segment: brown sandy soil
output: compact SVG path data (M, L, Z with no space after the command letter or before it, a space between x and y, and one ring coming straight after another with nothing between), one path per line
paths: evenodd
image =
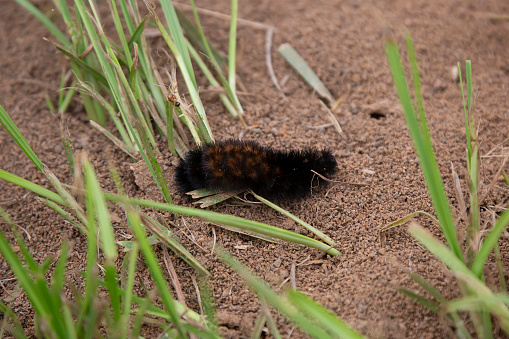
M240 1L239 17L275 26L272 55L275 72L286 96L283 100L272 84L266 69L264 50L265 32L243 24L239 24L238 75L248 95L240 96L246 111L247 130L229 117L217 98L204 95L204 104L216 139L244 136L275 148L299 148L311 145L331 148L341 168L334 180L371 184L367 186L335 184L301 201L282 203L283 207L331 236L343 254L334 258L324 257L317 251L285 244L274 244L215 227L217 242L279 291L293 263L297 263L296 286L329 308L360 332L374 338L433 338L450 337L452 332L440 318L397 291L398 286L420 291L404 271L416 272L428 279L448 298L460 296L454 278L445 272L444 266L413 240L403 227L388 231L384 247L379 243L378 230L388 223L413 211L433 211L393 86L383 47L384 36L391 28L402 47L403 34L407 28L414 38L422 77L425 103L438 160L451 202L457 206L452 184L451 163L457 168L465 193L465 141L460 89L450 72L458 61L472 59L480 140L484 155L508 137L509 23L490 20L490 13L509 15L509 1L420 1L386 0L367 4L362 1L276 1ZM56 99L60 73L68 64L42 36L50 36L37 21L11 0L0 0L0 103L10 115L37 154L63 182L72 183L60 139L59 118L48 111L44 101L45 93ZM260 310L258 300L237 275L210 253L212 225L185 216L174 230L186 246L214 275L212 286L217 304L218 319L225 337L247 337ZM0 204L29 235L29 248L38 260L57 253L64 237L73 240L74 247L69 264L69 280L79 284L79 271L84 269L86 238L25 190L0 180ZM127 191L132 196L162 200L154 185L144 179L147 175L143 164L132 165L129 159L89 125L81 104L76 100L66 118L74 150L88 152L104 189L114 189L106 166L110 158L120 169ZM335 97L344 97L335 114L348 138L341 138L329 124L314 94L276 52L277 45L291 43L316 72ZM47 187L46 181L2 128L0 134L0 168ZM0 259L0 298L5 302L15 297L12 306L28 334L33 334L33 313L25 295L16 295L16 284L5 262ZM306 234L302 229L266 206L239 206L223 204L211 210L263 222ZM498 177L498 182L483 204L483 217L489 227L491 211L508 204L509 190ZM227 50L228 21L201 15L205 30L220 49ZM191 278L194 273L179 259L172 256L182 284L188 306L199 312L196 295ZM500 164L500 157L482 158L481 193L485 192ZM282 336L303 337L294 326L275 314ZM229 2L199 1L198 6L225 13L229 12ZM148 289L153 286L143 262L138 264L138 277ZM440 227L425 218L417 218L418 222L440 238ZM162 162L171 183L174 170L174 162L168 153ZM509 263L509 248L505 237L500 245L505 268ZM129 232L120 217L117 223L119 240ZM50 13L50 2L36 0L36 6ZM158 329L146 329L145 337L158 337ZM1 230L13 238L5 223L0 222ZM189 204L176 194L176 204ZM154 47L163 48L162 41L154 40ZM161 247L155 248L162 259Z

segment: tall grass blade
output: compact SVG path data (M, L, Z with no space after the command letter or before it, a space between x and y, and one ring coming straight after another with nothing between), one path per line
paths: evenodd
M385 46L386 52L396 88L399 96L410 133L425 177L429 192L443 232L447 241L453 252L460 260L463 260L463 255L457 238L455 226L450 207L445 191L430 139L426 137L426 132L427 126L423 126L423 120L419 122L413 105L400 56L396 43L392 41L388 41Z
M197 12L195 12L196 7L194 5L194 1L191 0L190 2L193 9L193 12L197 28L191 22L182 12L177 9L176 10L177 15L179 19L181 26L185 33L186 37L192 45L193 45L202 53L207 55L214 62L218 65L220 69L224 72L226 71L225 66L227 63L227 61L219 52L205 37Z
M1 105L0 108L0 122L14 140L28 157L41 172L43 169L43 164L33 151L26 140L21 133L10 117Z
M233 93L236 94L236 50L237 28L238 1L239 0L231 0L231 16L230 25L229 40L228 63L228 82Z
M40 277L37 282L29 275L29 271L26 269L17 255L12 249L9 243L1 231L0 234L0 252L17 278L19 283L22 287L31 303L35 311L39 316L46 317L54 324L56 320L54 316L51 315L52 302L47 293L49 291L42 289L41 291ZM0 212L2 217L6 215L4 211L0 207ZM60 330L60 326L55 326L54 330ZM64 334L64 332L59 331L60 336Z
M147 6L154 19L157 26L161 33L163 38L170 48L174 55L187 87L188 91L197 113L198 122L197 127L204 142L209 143L213 141L213 136L201 101L199 97L198 90L195 79L188 50L180 27L176 28L172 28L178 21L171 1L162 1L163 8L172 36L170 37L165 28L160 21L153 8L149 4ZM196 140L199 145L202 140Z

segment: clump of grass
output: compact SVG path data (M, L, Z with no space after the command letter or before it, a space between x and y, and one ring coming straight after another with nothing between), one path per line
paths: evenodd
M23 257L24 263L12 249L2 232L0 232L0 252L14 272L18 282L33 306L36 316L36 330L39 337L54 338L82 338L100 335L104 329L108 336L122 338L129 336L137 337L140 333L140 326L131 326L133 319L138 318L140 325L147 321L149 315L156 318L162 332L172 337L179 333L182 338L190 333L199 333L202 337L219 338L216 332L199 315L173 299L151 247L147 243L145 233L141 228L139 212L133 209L129 211L128 217L136 238L135 242L129 254L124 257L124 267L128 268L121 280L118 276L115 261L118 255L114 236L107 205L93 169L88 161L84 161L85 190L87 213L87 264L84 273L85 287L82 293L75 292L70 298L66 297L66 289L76 290L74 286L69 286L66 277L66 267L70 251L68 243L63 243L51 275L50 267L55 259L48 256L41 264L37 264L16 228L4 210L0 208L0 217L6 221L14 235ZM153 300L154 294L143 297L136 296L132 291L135 277L135 266L140 250L157 286L157 293L162 299L164 309L154 305ZM5 322L1 329L19 338L25 337L24 331L12 310L7 305L1 304ZM100 295L100 285L108 292L108 300ZM45 277L49 274L51 278L49 283ZM105 273L100 275L98 267ZM99 258L98 253L104 258Z
M492 338L496 327L500 327L504 333L509 334L509 320L508 297L504 289L504 293L495 293L486 285L483 272L487 259L494 248L498 254L498 242L504 230L509 223L509 210L502 213L496 221L482 243L479 227L480 223L480 210L478 194L479 160L479 151L473 102L472 70L470 61L466 61L466 71L467 95L466 99L461 85L463 100L466 138L467 142L467 165L470 202L469 216L466 221L466 246L462 249L457 234L454 221L434 153L423 103L420 79L415 52L411 38L408 35L406 39L412 74L416 105L412 100L397 45L391 40L386 41L386 52L397 92L399 96L407 123L435 210L447 244L446 246L436 239L426 230L414 223L410 226L409 231L416 239L445 264L458 279L458 284L462 297L449 301L444 297L427 281L416 274L409 275L434 298L428 299L404 289L401 291L437 313L444 315L453 322L457 337L470 339L471 335L467 328L462 311L466 313L476 335L481 338ZM501 271L500 285L504 286L505 282ZM497 326L493 324L491 314L496 318ZM461 74L460 64L457 65Z

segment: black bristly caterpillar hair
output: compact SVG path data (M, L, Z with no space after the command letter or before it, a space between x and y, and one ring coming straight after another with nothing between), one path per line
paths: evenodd
M270 200L290 200L304 197L311 193L312 182L316 180L321 184L327 183L315 174L312 170L323 176L329 176L335 173L337 169L337 163L335 158L329 150L317 150L312 148L301 150L282 151L263 146L253 141L243 141L231 139L200 146L188 152L185 158L181 159L176 171L176 183L180 191L184 193L201 188L224 191L243 191L252 190L257 194Z

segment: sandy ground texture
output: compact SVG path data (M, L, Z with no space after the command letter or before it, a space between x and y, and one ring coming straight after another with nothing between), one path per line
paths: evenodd
M383 0L369 4L363 1L275 1L240 1L239 18L275 26L272 48L273 67L286 98L272 84L265 63L265 30L240 22L238 32L238 74L248 129L230 118L216 96L206 94L206 81L200 78L207 115L216 139L241 137L282 149L313 146L330 148L338 160L339 170L333 180L368 185L334 184L300 201L282 203L283 207L323 231L335 240L342 255L332 258L323 256L317 251L284 243L274 244L214 226L217 242L277 290L284 290L292 264L296 264L296 287L337 314L357 330L372 338L439 338L452 336L450 326L439 317L398 292L397 288L402 286L425 295L405 272L416 272L428 279L448 298L459 297L457 285L444 266L413 240L403 226L387 232L384 245L379 242L379 228L413 211L433 211L393 85L383 46L384 36L392 31L401 47L406 29L412 33L422 75L424 98L437 157L451 203L457 207L452 181L451 164L458 170L462 187L466 193L464 125L459 85L452 71L458 61L472 60L481 151L488 156L482 158L481 196L493 180L497 181L482 204L483 227L491 227L491 213L508 204L509 190L500 178L493 178L501 162L502 144L508 135L509 22L491 20L491 14L509 14L509 2L501 0L431 1ZM67 66L66 60L41 37L50 35L39 23L11 0L0 0L0 103L11 116L36 153L64 183L72 183L60 138L60 117L49 113L44 101L45 94L56 100L60 74ZM187 247L213 275L212 286L222 332L226 338L248 337L261 307L258 300L235 273L210 253L213 225L184 216L173 229ZM31 253L41 262L47 255L56 255L64 238L73 240L74 246L69 262L69 280L80 286L79 270L85 270L86 238L54 212L35 199L35 195L0 180L0 204L25 231ZM136 197L162 200L144 165L135 164L89 124L78 98L65 116L74 150L86 152L96 167L102 187L114 190L107 168L109 161L118 166L128 194ZM276 51L282 43L290 43L316 72L336 98L344 98L334 112L347 137L341 137L330 124L315 95ZM47 187L47 183L4 130L0 128L0 168ZM225 203L210 210L259 221L308 235L305 230L266 206ZM12 306L29 335L33 335L33 312L25 295L16 293L16 283L5 262L0 259L0 298L5 302L14 298ZM220 50L227 50L228 20L201 15L205 31ZM188 306L199 312L196 293L191 279L194 274L184 262L170 254L179 276ZM282 317L273 312L283 337L305 337ZM141 261L137 269L137 292L153 287L146 268ZM161 146L166 155L160 159L169 182L173 183L175 164L161 139ZM198 1L197 6L224 13L229 11L229 1ZM125 240L129 233L120 211L113 211L118 240ZM423 216L415 219L440 238L440 227ZM504 267L509 265L508 243L506 238L500 243ZM35 0L34 4L48 13L52 10L50 1ZM190 205L170 185L177 204ZM144 337L157 337L160 330L146 327ZM0 229L13 241L13 236L4 222L0 222ZM165 48L161 39L152 39L154 50ZM162 263L162 248L155 246ZM488 271L494 267L493 261L488 264ZM159 66L166 66L162 56Z

